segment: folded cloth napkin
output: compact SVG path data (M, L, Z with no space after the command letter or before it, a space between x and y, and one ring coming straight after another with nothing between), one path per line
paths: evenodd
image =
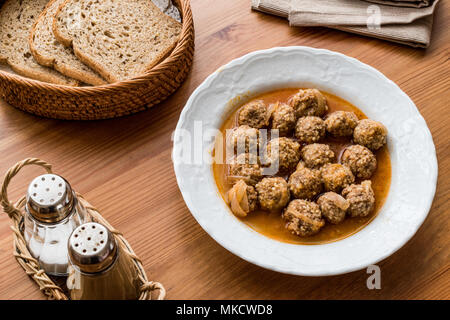
M366 0L366 1L375 3L395 6L414 7L419 8L424 7L428 7L434 0ZM281 13L289 12L289 0L272 0L267 3L267 1L263 1L269 8L272 7L276 11L281 9ZM260 5L260 0L252 0L252 6L256 11ZM269 3L273 3L272 5ZM261 5L264 6L264 4Z
M341 30L388 40L416 47L429 47L434 10L439 0L431 1L429 7L398 7L390 5L379 5L371 4L366 1L348 0L252 0L252 8L261 11L288 18L291 25L296 26L325 26ZM390 2L382 0L369 0L367 1Z
M367 1L375 3L390 5L395 6L414 7L418 8L425 7L429 6L433 1L434 0L365 0Z

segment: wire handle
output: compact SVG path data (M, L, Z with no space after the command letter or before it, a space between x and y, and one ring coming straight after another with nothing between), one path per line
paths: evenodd
M28 158L24 160L17 163L6 172L2 185L0 197L2 206L4 211L8 214L11 219L16 220L20 220L22 214L15 204L9 201L7 189L11 181L20 171L24 166L34 165L42 167L48 172L46 173L52 173L52 166L48 163L40 159L36 158Z

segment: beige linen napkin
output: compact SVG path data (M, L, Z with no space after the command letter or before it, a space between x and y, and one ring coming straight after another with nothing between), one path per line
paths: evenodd
M369 4L365 1L349 0L290 0L291 8L289 12L289 20L292 25L297 26L312 26L316 25L323 26L366 26L373 23L381 25L394 24L409 24L419 19L432 15L437 1L431 6L424 8L412 8L377 5Z
M430 4L433 0L364 0L370 2L382 4L395 6L414 7L418 8L425 7L429 6Z
M374 37L417 47L427 47L430 42L430 35L432 26L433 12L439 0L435 0L430 7L422 8L409 8L370 4L365 1L351 0L252 0L253 9L289 18L290 24L294 26L325 26L341 30Z

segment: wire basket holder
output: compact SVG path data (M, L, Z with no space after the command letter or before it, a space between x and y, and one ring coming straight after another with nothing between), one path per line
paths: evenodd
M0 202L4 212L9 216L12 221L13 241L13 254L26 273L32 278L39 288L49 299L60 300L67 300L69 299L66 291L52 280L40 267L36 259L33 258L27 247L23 232L24 208L26 201L25 195L13 204L8 197L8 187L11 181L24 167L32 165L40 166L48 172L46 173L52 173L52 165L42 160L35 158L28 158L17 163L7 171L3 180L0 198ZM87 216L85 220L99 223L108 228L115 237L119 246L131 257L139 276L140 285L140 295L139 300L163 300L166 293L162 284L153 281L149 281L145 272L141 261L136 255L127 241L120 232L108 223L101 215L96 208L92 206L79 194L77 194L79 200L86 209ZM151 294L155 291L154 298Z

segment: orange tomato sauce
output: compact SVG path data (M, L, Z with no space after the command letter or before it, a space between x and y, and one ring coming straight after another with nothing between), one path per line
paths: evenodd
M318 234L308 237L300 237L292 234L285 229L285 222L281 217L281 212L270 213L265 211L260 210L249 213L247 217L240 220L254 230L270 238L283 242L295 244L322 244L340 240L358 232L371 222L376 216L386 200L389 191L391 179L391 165L387 145L382 148L375 152L378 164L376 172L371 178L373 190L375 194L375 207L371 214L365 217L361 217L351 218L347 216L345 220L341 224L335 225L328 223L322 228ZM363 112L353 105L342 99L326 92L322 92L327 99L329 109L328 113L340 110L353 112L357 115L359 119L367 118ZM299 88L290 88L268 92L257 96L246 103L255 100L261 100L267 105L280 101L286 103L292 95L298 92ZM215 180L222 198L226 201L228 190L233 186L227 180L227 164L213 163L212 167ZM319 143L327 143L339 158L344 149L351 144L350 138L342 139L327 137ZM237 117L242 106L241 104L224 122L221 128L223 140L224 156L226 147L225 138L226 137L225 130L238 126ZM357 179L356 183L360 183Z

